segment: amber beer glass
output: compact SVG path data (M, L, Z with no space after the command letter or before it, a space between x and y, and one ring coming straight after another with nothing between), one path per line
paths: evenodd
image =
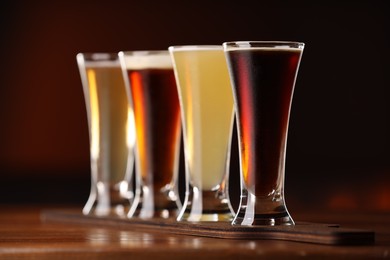
M179 215L178 220L195 222L200 221L230 221L234 218L230 205L227 186L229 169L230 148L233 120L233 99L227 66L222 46L204 46L173 46L169 47L173 62L180 100L182 115L186 170L186 194L183 208Z
M235 107L237 112L238 131L240 152L241 189L241 197L239 209L233 221L233 225L295 225L286 207L284 193L285 163L287 136L290 110L296 78L303 50L305 44L296 42L227 42L223 44L232 82Z
M176 218L180 205L177 185L180 141L181 137L181 126L179 102L172 64L168 51L143 51L119 52L123 70L128 80L128 85L134 111L136 130L136 194L135 201L129 212L128 217L153 218L157 217L164 218Z
M91 190L89 198L83 209L83 214L93 214L101 216L109 215L126 216L133 198L132 177L134 162L134 156L133 151L135 135L133 113L126 90L125 83L117 53L80 53L76 56L83 87L89 128L91 170Z

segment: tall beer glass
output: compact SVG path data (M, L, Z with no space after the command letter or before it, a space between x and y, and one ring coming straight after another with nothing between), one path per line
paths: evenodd
M174 64L175 73L181 107L184 137L186 172L186 187L185 202L178 218L179 221L231 221L233 217L227 190L233 117L233 99L227 66L222 46L170 46L169 50Z
M181 126L179 102L172 64L168 50L162 51L143 51L123 52L119 53L124 73L128 80L128 85L131 94L136 126L136 194L135 201L129 212L129 217L152 218L156 217L167 218L176 217L181 205L178 194L177 184L180 142L181 138Z
M117 53L78 53L77 60L83 87L89 126L91 170L91 190L89 198L83 210L83 214L93 214L101 216L110 215L125 216L130 208L130 203L133 198L132 177L134 162L134 156L133 151L135 135L133 113L126 90L125 83Z
M285 163L287 136L290 110L296 78L303 50L305 44L294 42L228 42L223 44L227 60L232 83L237 116L240 153L241 187L241 198L239 208L232 225L293 225L294 222L287 210L285 203L284 192Z

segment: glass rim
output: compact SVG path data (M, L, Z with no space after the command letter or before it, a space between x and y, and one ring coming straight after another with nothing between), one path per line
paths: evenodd
M169 46L168 49L170 51L191 51L198 50L202 51L213 50L223 50L223 46L221 45L172 45L174 46Z
M76 58L79 59L81 58L85 60L90 62L109 61L113 61L117 59L118 59L118 53L112 52L80 52L76 54Z
M170 54L168 50L137 50L135 51L122 51L118 53L119 59L123 68L136 70L143 69L172 69L173 66Z
M133 50L131 51L121 51L117 54L120 56L122 55L125 56L140 56L157 55L169 55L169 51L167 50Z
M271 49L272 48L277 49L275 48L290 49L303 49L305 45L303 42L289 41L230 41L228 42L224 42L222 45L224 49L224 50L231 49L244 49L267 48Z

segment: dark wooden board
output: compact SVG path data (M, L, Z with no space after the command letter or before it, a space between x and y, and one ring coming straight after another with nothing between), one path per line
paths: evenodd
M164 232L174 234L208 237L227 239L242 239L255 240L260 239L281 240L332 245L356 245L373 244L375 241L375 232L367 230L354 229L341 227L335 224L323 224L317 223L297 222L295 226L258 226L254 227L240 226L233 226L225 222L208 222L196 223L176 222L175 220L155 219L150 220L109 217L86 216L77 210L46 210L41 212L41 220L44 222L55 222L77 224L88 224L109 227L119 228L122 230L148 231Z

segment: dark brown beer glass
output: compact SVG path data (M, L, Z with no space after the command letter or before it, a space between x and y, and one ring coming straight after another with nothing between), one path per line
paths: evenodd
M296 78L303 50L305 44L296 42L227 42L223 44L233 88L233 93L237 119L239 142L241 181L241 196L240 205L232 224L237 225L293 225L294 222L287 210L285 203L284 192L285 164L287 136L290 110Z
M134 113L136 132L136 193L134 202L129 212L128 217L153 218L158 217L165 218L176 217L180 206L177 189L177 182L181 129L180 110L176 84L173 68L169 52L165 51L143 51L123 52L119 53L123 70L128 80L129 92L132 102Z

